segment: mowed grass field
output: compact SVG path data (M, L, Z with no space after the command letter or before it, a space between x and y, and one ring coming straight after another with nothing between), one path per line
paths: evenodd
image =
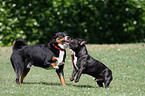
M0 47L0 96L131 96L129 95L136 96L145 96L145 43L141 43L137 44L125 44L105 45L87 45L87 48L90 55L96 59L97 59L102 62L108 67L112 70L114 79L113 80L110 85L109 89L101 88L96 84L93 77L83 74L80 79L79 83L70 82L69 79L71 76L72 70L72 66L70 54L69 49L67 49L67 54L65 68L64 66L65 79L67 86L62 86L54 69L50 70L47 70L40 68L32 66L30 71L24 80L24 82L22 85L18 85L15 83L15 79L16 75L12 67L9 59L12 52L12 51L11 47Z

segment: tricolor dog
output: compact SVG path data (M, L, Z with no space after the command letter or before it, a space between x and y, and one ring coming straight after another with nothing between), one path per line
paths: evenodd
M74 79L76 74L77 74L75 82L78 82L82 74L86 74L90 75L95 78L95 80L100 87L103 87L103 82L105 86L105 88L109 87L109 85L113 78L112 75L112 71L108 68L102 63L100 61L96 60L88 54L87 50L85 45L86 41L82 39L78 38L77 39L73 39L69 41L69 48L73 50L74 52L74 56L72 56L73 58L72 57L74 67L73 71L72 76L70 79L72 82Z
M66 52L65 48L67 48L67 42L69 38L64 32L59 32L57 33L52 35L51 38L51 42L46 44L38 45L27 45L25 41L21 39L17 39L14 43L13 46L13 52L10 59L15 72L16 72L16 83L19 84L23 83L24 77L26 76L30 69L31 65L32 65L43 68L47 69L54 68L55 68L60 80L62 84L62 85L66 86L65 80L64 79L63 72L64 64L66 56Z

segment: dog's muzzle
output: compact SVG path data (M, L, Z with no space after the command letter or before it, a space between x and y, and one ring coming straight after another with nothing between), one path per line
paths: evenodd
M63 42L62 46L61 44L58 44L60 48L65 49L68 47L70 38L69 36L65 36L65 40L61 42Z

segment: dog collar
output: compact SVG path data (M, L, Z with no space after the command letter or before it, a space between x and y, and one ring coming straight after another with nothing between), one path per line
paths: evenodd
M62 51L63 50L65 49L62 49L57 46L53 44L53 46L57 49Z

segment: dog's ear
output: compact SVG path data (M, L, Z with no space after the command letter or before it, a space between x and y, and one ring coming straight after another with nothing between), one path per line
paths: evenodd
M85 45L83 44L87 43L87 40L82 40L80 43L80 45Z

